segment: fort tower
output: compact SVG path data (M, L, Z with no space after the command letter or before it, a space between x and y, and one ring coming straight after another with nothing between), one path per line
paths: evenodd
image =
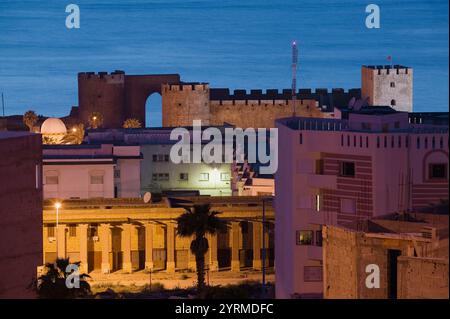
M403 111L412 112L413 108L413 69L411 68L399 65L379 65L377 66L362 66L361 75L361 93L363 99L368 99L369 105L388 105L399 111Z

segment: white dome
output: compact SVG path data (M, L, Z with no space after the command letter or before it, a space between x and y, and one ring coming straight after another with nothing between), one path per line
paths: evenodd
M61 120L57 118L47 118L43 123L41 127L41 134L66 134L67 130L65 125L62 120Z

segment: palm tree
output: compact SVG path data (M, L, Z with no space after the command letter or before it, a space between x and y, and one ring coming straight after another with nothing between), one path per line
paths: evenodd
M133 118L128 118L130 119L125 120L123 124L123 128L141 128L142 126L141 122L137 119Z
M205 286L205 255L209 248L208 241L205 237L206 234L215 234L227 228L227 222L216 216L221 213L216 211L211 211L211 207L208 203L201 205L195 205L191 208L185 208L187 211L177 218L177 234L182 237L190 237L194 235L194 239L191 243L190 248L191 252L195 255L196 266L197 270L197 287L199 292L201 292Z
M103 117L102 113L98 112L94 112L92 113L91 113L88 120L90 127L90 128L95 129L102 126L103 124Z
M26 112L25 112L23 116L23 123L29 128L30 132L33 131L34 126L37 122L38 121L38 117L36 113L34 111L30 110Z
M86 274L79 274L79 288L71 288L67 287L66 282L67 278L71 274L66 272L67 267L70 263L68 258L59 258L53 263L46 263L44 269L44 273L38 278L36 283L33 285L35 290L40 298L56 298L61 299L70 298L85 297L91 294L90 286L86 279L91 277ZM75 262L74 265L80 266L80 262Z
M80 144L83 142L85 130L84 129L84 125L82 124L77 124L79 125L74 125L63 138L61 141L62 144Z

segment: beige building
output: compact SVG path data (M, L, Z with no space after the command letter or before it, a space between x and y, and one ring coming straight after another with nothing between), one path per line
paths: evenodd
M167 271L169 273L185 269L195 270L195 259L189 250L191 239L176 236L176 218L185 211L173 200L152 204L145 204L139 199L92 199L88 200L72 200L64 201L59 212L58 228L56 228L56 210L53 202L47 201L44 210L43 224L44 262L53 262L57 256L69 258L73 261L81 261L83 271L101 270L104 274L116 271L130 272L142 269ZM248 268L262 269L262 247L266 247L267 266L273 267L273 229L274 215L272 207L266 203L266 230L265 243L262 242L262 197L198 197L188 199L188 205L195 203L212 203L212 208L223 214L219 215L230 223L227 231L208 238L210 249L205 257L209 270L228 269L232 271Z
M418 222L410 222L378 219L371 221L365 221L347 227L337 226L323 226L323 270L324 298L362 299L403 299L448 298L449 271L448 242L448 215L415 214Z

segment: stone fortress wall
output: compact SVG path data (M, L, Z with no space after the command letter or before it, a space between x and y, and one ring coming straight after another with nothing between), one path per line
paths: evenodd
M182 82L178 74L154 75L127 75L122 71L115 71L110 74L103 72L96 73L86 72L78 74L79 96L79 107L70 114L88 127L89 116L94 111L102 113L104 118L103 128L120 128L126 118L137 118L145 127L145 111L147 98L154 93L162 95L162 122L164 127L191 126L194 119L202 120L202 125L221 125L228 123L240 127L273 128L275 119L293 116L292 94L290 89L279 90L275 89L259 90L234 90L232 94L228 88L210 88L209 83L193 82ZM402 111L412 111L412 68L396 65L394 66L363 66L361 70L362 88L351 89L347 91L341 88L325 89L301 89L296 92L295 114L299 116L322 117L332 117L334 107L347 107L351 100L366 99L369 105L390 105L395 109Z

